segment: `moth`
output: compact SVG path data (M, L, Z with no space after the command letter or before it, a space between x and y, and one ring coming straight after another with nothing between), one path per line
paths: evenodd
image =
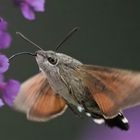
M20 33L19 34L26 40L34 45L40 49L33 54L27 52L23 52L23 54L26 53L30 54L34 56L38 65L40 72L31 78L26 81L22 84L19 92L14 102L14 109L26 113L28 119L30 120L42 122L50 120L57 117L61 115L65 112L67 108L70 108L74 113L78 114L83 113L87 116L93 119L94 122L100 124L104 123L110 127L117 127L123 130L128 130L129 126L128 121L123 114L122 110L138 105L140 102L140 72L135 72L113 68L91 65L84 64L78 60L77 60L72 57L65 54L54 51L45 51ZM57 47L57 50L63 43L63 42L77 30L75 27Z

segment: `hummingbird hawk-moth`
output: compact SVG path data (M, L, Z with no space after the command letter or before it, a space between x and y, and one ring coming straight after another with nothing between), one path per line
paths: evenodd
M85 64L65 54L52 51L45 51L32 42L28 38L28 41L39 48L39 50L35 52L34 56L39 67L40 71L39 73L23 83L17 96L14 102L14 108L22 112L26 113L28 119L35 121L47 121L61 115L65 112L68 107L72 109L75 113L84 113L88 116L92 118L95 122L100 124L104 122L106 124L111 127L118 127L123 130L128 130L129 126L127 119L123 116L122 110L132 107L140 103L140 73L131 71L105 67ZM60 46L68 36L58 45L58 49ZM68 35L70 36L76 30L76 28ZM23 38L27 40L23 35L19 33Z

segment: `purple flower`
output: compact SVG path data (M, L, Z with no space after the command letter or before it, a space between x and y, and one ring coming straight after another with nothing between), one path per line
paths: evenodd
M0 55L0 74L1 74L7 71L9 67L9 59L4 55Z
M2 94L0 101L0 107L4 105L4 103L5 103L10 106L12 106L14 100L19 90L20 86L19 82L15 80L10 80L6 83L1 81L0 84L0 90Z
M9 64L8 58L6 56L2 55L0 55L0 93L2 94L0 100L0 107L4 105L5 104L6 104L11 107L13 104L13 102L15 98L18 93L20 87L20 83L17 81L12 79L7 82L4 82L4 77L3 73L8 70Z
M35 18L35 12L44 12L45 10L45 0L14 0L17 6L18 5L19 6L24 17L28 19L29 20L34 20Z
M12 40L10 35L7 31L7 22L2 19L1 17L0 19L0 49L4 49L9 47L11 43L11 39Z
M2 92L2 98L6 104L10 106L10 108L13 104L13 102L18 93L20 87L20 83L18 81L14 80L10 80L6 83L0 83L0 88Z
M4 81L4 73L8 70L9 66L9 60L5 55L1 54L0 55L0 91L1 95L0 102L0 107L1 107L6 104L11 107L16 96L19 90L20 86L19 82L15 80L10 80L7 82ZM5 21L1 18L0 19L0 49L4 49L9 47L11 43L11 37L7 31L7 22Z

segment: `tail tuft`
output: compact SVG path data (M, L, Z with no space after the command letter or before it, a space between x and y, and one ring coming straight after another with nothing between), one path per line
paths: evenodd
M110 127L113 128L113 127L117 127L123 130L127 131L129 128L128 120L124 117L122 113L119 113L117 116L111 119L105 119L105 123Z

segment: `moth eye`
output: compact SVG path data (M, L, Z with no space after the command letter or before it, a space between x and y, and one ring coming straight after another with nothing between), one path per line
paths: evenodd
M57 59L51 58L53 57L48 57L48 61L52 64L55 65L57 63Z

